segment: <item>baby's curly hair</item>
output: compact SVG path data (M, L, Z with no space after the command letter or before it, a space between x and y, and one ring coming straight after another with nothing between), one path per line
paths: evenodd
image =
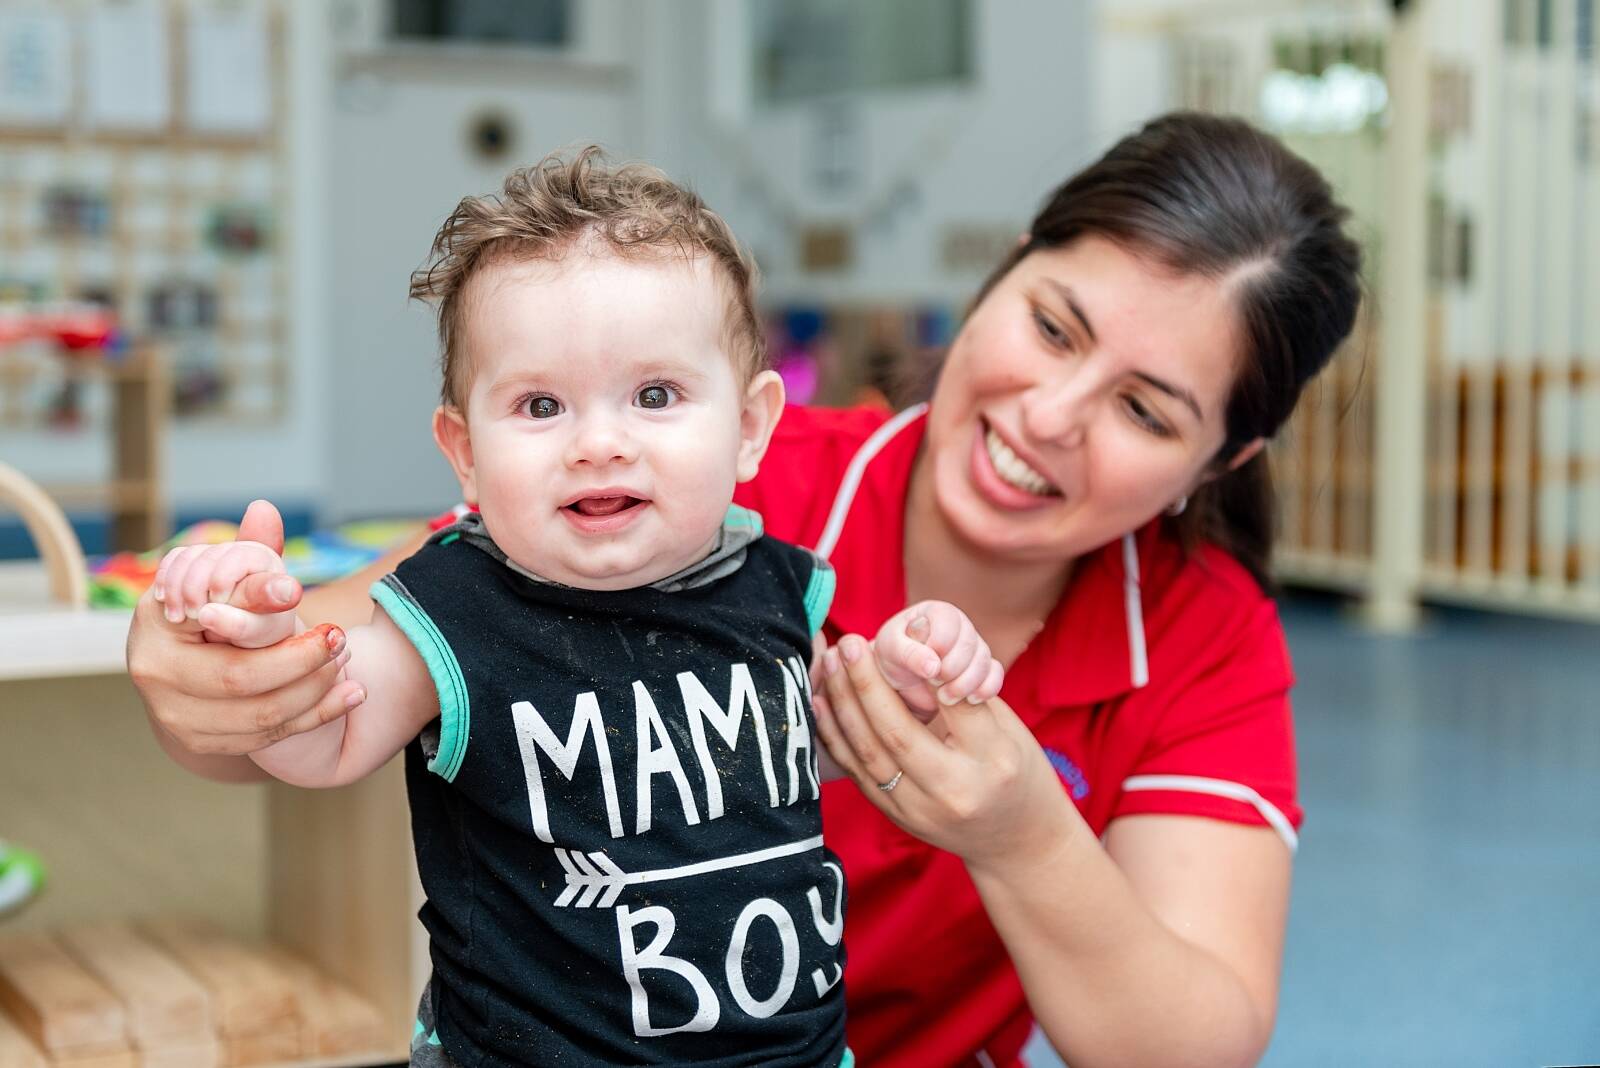
M502 258L558 260L580 241L596 242L605 250L621 256L710 256L728 290L726 339L742 381L748 383L766 364L765 336L755 307L756 264L721 217L707 207L697 194L671 180L660 169L640 163L613 165L599 146L591 145L572 153L556 152L507 176L500 194L463 198L436 233L427 263L411 275L410 296L437 302L442 371L441 399L448 407L462 408L473 372L462 344L466 284L481 268Z

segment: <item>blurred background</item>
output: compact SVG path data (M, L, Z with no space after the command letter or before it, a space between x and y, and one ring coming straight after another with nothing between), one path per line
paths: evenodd
M1178 107L1244 114L1323 168L1349 207L1368 253L1369 300L1356 333L1273 448L1283 506L1279 574L1301 684L1296 696L1306 810L1280 1018L1267 1064L1550 1064L1600 1061L1597 924L1600 770L1600 87L1595 0L677 0L0 0L0 458L45 488L89 554L90 600L125 607L162 541L267 496L283 509L310 575L346 570L393 532L383 521L438 513L458 491L426 428L438 389L432 315L405 295L437 225L463 195L492 191L510 167L591 140L692 183L757 253L773 352L795 400L901 404L900 384L949 343L973 294L1051 188L1150 116ZM98 877L110 872L249 934L273 927L287 803L227 795L215 834L201 845L140 837L144 857L217 849L232 859L228 876L123 856L107 843L57 860L60 888L5 925L79 920L107 907ZM0 831L41 853L84 827L37 800L49 785L0 755ZM62 745L61 728L10 712L65 700L23 662L0 685L0 751ZM153 754L129 786L157 823L212 788L177 780ZM38 532L0 506L0 559L34 557ZM102 730L81 691L79 732ZM128 702L125 679L94 701ZM126 744L152 750L135 720Z

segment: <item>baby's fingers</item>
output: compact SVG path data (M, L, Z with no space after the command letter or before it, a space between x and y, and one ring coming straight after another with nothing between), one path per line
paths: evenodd
M999 661L991 659L988 675L983 684L968 700L977 703L988 701L998 697L1003 687L1004 677L1004 670Z
M209 634L240 648L263 648L275 644L294 633L294 617L290 614L261 614L218 603L209 603L198 609L198 621Z
M214 565L207 587L207 601L229 603L238 584L247 576L263 573L281 573L283 569L282 559L264 546L250 542L239 542L222 548Z
M993 662L986 644L973 631L969 642L965 636L955 652L945 658L943 665L948 681L938 690L938 698L942 704L955 704L978 693L988 678L990 668Z
M893 626L886 627L873 642L879 664L890 684L897 689L903 689L916 683L932 679L937 675L941 660L934 650L908 633L917 621L903 629Z
M166 620L170 623L181 623L186 619L188 612L184 591L186 576L202 547L194 546L181 546L169 552L158 571L157 582L159 600L163 603Z
M264 572L247 576L236 585L228 602L233 607L259 613L274 613L286 611L299 603L303 590L299 582L287 574Z

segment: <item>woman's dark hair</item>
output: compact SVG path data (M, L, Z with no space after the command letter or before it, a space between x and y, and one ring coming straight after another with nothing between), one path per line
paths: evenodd
M1348 215L1318 171L1269 135L1241 120L1180 111L1157 119L1113 146L1102 158L1055 190L1031 224L1028 238L988 277L974 305L1009 271L1036 249L1061 247L1084 235L1097 235L1180 273L1229 279L1244 342L1237 378L1226 408L1226 439L1212 463L1220 474L1196 491L1181 516L1170 519L1187 548L1208 541L1231 553L1267 588L1277 509L1267 458L1260 454L1229 473L1225 467L1252 439L1272 437L1292 412L1303 388L1325 365L1353 328L1361 297L1361 250L1342 230Z

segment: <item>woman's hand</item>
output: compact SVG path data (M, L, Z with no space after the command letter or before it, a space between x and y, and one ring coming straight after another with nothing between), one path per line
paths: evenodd
M248 650L206 641L198 626L168 625L153 586L137 604L128 642L128 670L164 745L172 755L243 755L337 718L359 703L363 695L358 683L336 684L346 637L341 629L327 623L266 649ZM284 577L262 572L242 580L228 603L251 612L276 613L292 609L302 593L297 583L279 589L275 584ZM281 518L270 504L255 502L241 520L240 539L261 543L281 553L283 542Z
M981 703L946 706L932 724L922 724L883 677L864 638L849 634L824 655L826 701L815 702L818 733L833 759L879 809L909 834L962 857L971 868L1035 860L1063 846L1075 827L1082 827L1037 741L1005 703L996 699Z

